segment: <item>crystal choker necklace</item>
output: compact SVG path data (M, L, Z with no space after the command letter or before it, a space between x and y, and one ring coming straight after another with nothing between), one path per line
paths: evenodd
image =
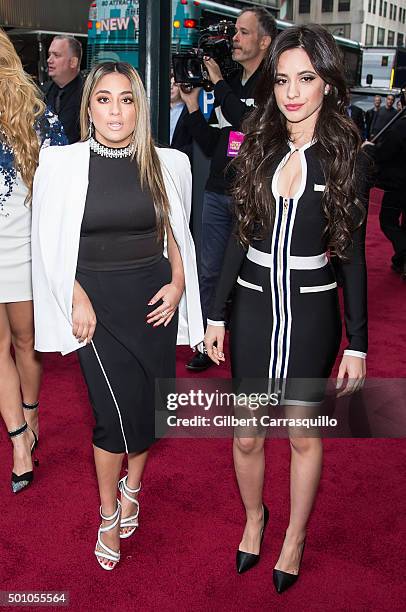
M89 140L90 145L90 149L97 154L103 157L110 158L122 158L129 157L133 154L134 150L134 144L132 143L124 148L110 148L103 145L98 142L92 137Z

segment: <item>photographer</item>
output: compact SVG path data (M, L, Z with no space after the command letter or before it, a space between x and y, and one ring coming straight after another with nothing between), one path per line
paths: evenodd
M185 124L204 153L211 158L210 171L203 198L200 281L200 293L203 315L205 324L216 284L221 268L225 249L231 229L232 222L231 199L228 194L231 178L227 166L235 154L243 135L239 132L243 120L255 102L254 93L260 74L261 63L276 33L275 19L265 8L255 7L242 10L236 22L236 32L233 38L233 50L232 59L242 66L225 82L219 67L213 59L206 57L204 62L214 87L215 105L208 124L200 110L198 101L200 89L196 88L189 93L180 93L190 114L185 118ZM188 369L201 372L213 364L207 355L198 352L187 365Z

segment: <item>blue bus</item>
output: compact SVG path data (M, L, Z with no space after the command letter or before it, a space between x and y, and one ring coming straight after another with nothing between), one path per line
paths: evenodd
M90 4L88 26L88 39L87 62L88 69L100 61L119 60L129 62L137 68L139 67L139 0L95 0ZM192 2L188 0L172 0L172 49L183 50L189 49L196 44L198 37L198 28L201 10L198 6L198 2Z
M126 61L139 68L138 36L139 32L139 0L94 0L89 7L87 62L88 68L101 61L114 60ZM210 0L172 0L172 51L184 51L196 45L199 37L199 29L223 19L235 21L239 12L244 5L243 0L228 0L228 5ZM334 36L343 54L347 80L349 86L360 85L362 62L362 51L360 43L338 36ZM292 23L276 19L278 31L291 27ZM272 11L273 7L258 1L257 5L266 6Z

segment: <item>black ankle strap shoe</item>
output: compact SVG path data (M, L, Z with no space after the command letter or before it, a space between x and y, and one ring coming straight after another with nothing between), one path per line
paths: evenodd
M19 475L12 472L11 487L14 494L18 493L29 486L32 483L34 475L32 470ZM25 421L22 426L14 430L8 432L10 439L16 438L22 435L27 431L28 427L27 423ZM35 444L36 437L34 433L34 446Z

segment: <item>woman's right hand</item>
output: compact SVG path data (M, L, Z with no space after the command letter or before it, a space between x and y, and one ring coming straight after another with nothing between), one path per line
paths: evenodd
M90 343L93 337L95 330L97 321L96 316L88 296L79 283L75 281L73 294L72 315L72 332L79 342L83 342Z
M204 338L204 342L207 352L208 356L212 359L212 361L218 365L220 365L220 362L224 362L225 358L223 350L225 333L225 326L215 326L210 324L207 326L206 333ZM214 345L216 342L216 346Z

